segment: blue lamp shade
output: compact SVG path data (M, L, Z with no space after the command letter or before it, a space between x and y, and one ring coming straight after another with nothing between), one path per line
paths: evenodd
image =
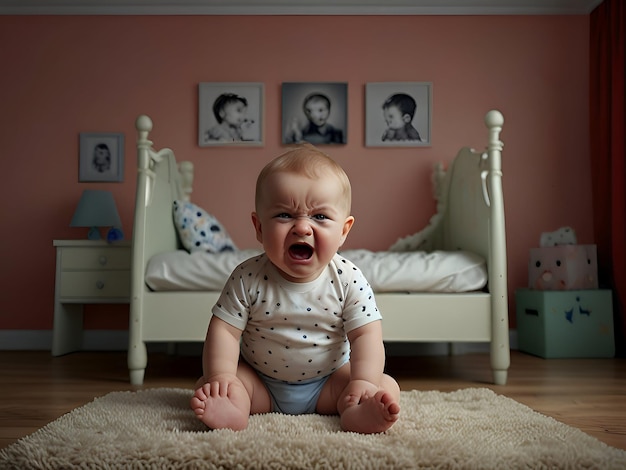
M124 238L121 229L121 222L112 193L104 190L84 190L80 199L77 207L70 223L70 227L91 227L87 238L91 240L101 239L99 227L112 227L107 236L108 241L114 241Z

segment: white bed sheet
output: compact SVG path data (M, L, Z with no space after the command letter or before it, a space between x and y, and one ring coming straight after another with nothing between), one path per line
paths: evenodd
M375 292L468 292L482 289L487 284L487 271L484 259L472 253L462 251L448 252L439 251L429 252L375 252L367 250L345 250L340 254L352 261L362 270ZM189 253L183 250L158 254L152 257L147 266L146 283L151 290L158 291L220 291L231 272L238 264L262 251L252 249L218 253L199 252Z

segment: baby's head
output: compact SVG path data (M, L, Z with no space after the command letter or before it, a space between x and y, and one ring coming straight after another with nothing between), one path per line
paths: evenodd
M384 103L382 107L385 120L388 126L393 129L398 129L409 123L413 120L417 106L415 100L410 95L402 93L392 94Z
M232 93L223 93L217 97L213 104L213 113L218 123L220 124L224 121L234 125L239 124L243 121L245 112L247 108L248 103L246 98Z
M289 150L266 165L257 178L255 212L251 213L258 241L262 243L265 253L284 278L292 282L308 282L316 279L326 268L344 242L355 220L350 214L351 188L347 175L335 161L308 143Z
M94 167L100 171L109 170L111 163L111 153L109 148L107 144L103 143L98 143L94 148L92 163Z
M327 96L321 93L315 92L306 96L303 103L303 110L308 120L318 126L324 125L328 119L331 105L330 100Z
M265 188L265 183L269 176L278 172L284 172L302 175L314 181L329 176L334 177L341 190L342 198L341 204L346 216L351 213L351 185L348 176L340 165L334 160L311 144L306 143L288 150L268 163L261 171L257 179L255 199L255 205L258 212Z

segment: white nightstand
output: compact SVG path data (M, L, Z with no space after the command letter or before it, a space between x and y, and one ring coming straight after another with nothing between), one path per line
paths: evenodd
M83 304L108 303L130 303L130 279L131 249L129 240L110 244L103 240L54 240L53 244L57 250L56 267L54 317L52 355L57 356L82 349L83 337Z

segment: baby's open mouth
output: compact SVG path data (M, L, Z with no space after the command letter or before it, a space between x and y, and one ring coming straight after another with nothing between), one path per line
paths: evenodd
M306 260L312 257L313 252L313 248L306 244L292 244L289 249L289 253L292 258L299 260Z

